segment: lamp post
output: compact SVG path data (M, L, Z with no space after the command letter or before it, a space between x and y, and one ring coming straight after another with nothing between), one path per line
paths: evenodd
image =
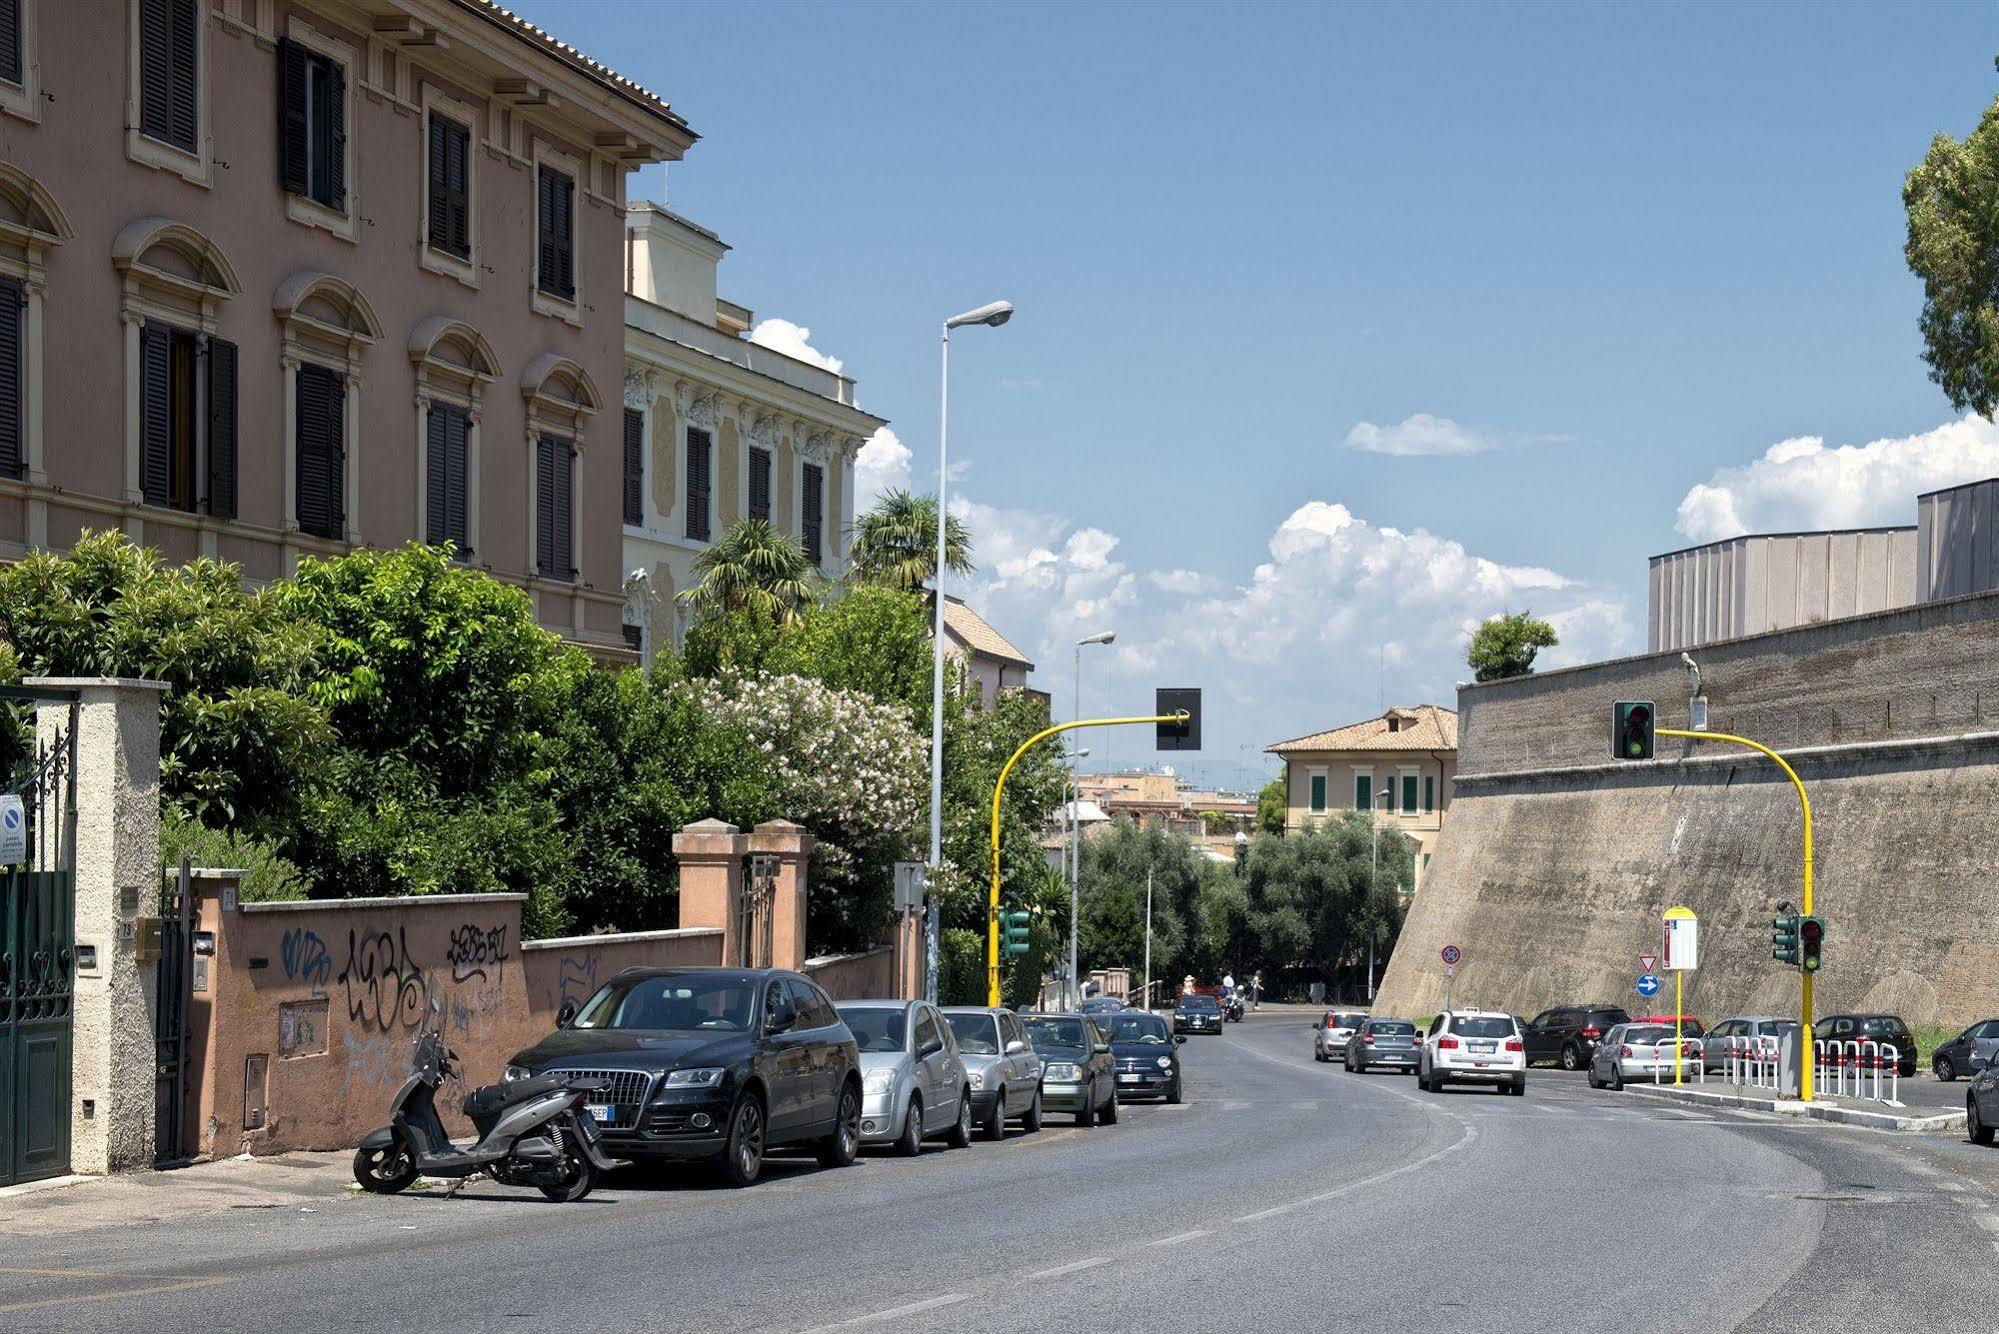
M1080 890L1081 868L1080 828L1078 823L1072 829L1071 849L1073 861L1071 880L1071 925L1069 959L1069 984L1076 989L1075 995L1080 999L1077 944L1080 931ZM1115 631L1104 631L1079 639L1074 650L1074 675L1073 684L1074 718L1082 718L1080 706L1080 668L1082 647L1092 645L1109 645L1115 641Z
M942 325L939 462L937 501L937 562L933 583L936 602L933 647L933 676L929 872L933 883L941 871L942 714L945 643L945 578L947 566L948 378L950 335L952 328L980 325L997 328L1011 318L1015 308L1009 303L1001 300L952 317ZM935 1002L937 983L937 915L933 898L926 952L926 996Z

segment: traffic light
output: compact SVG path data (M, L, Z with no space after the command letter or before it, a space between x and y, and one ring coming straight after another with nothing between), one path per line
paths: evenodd
M1613 705L1612 754L1619 760L1641 760L1653 758L1655 739L1654 705L1649 701L1620 701Z
M1800 958L1800 936L1801 918L1795 914L1777 916L1772 922L1772 957L1779 962L1796 965Z
M1155 724L1157 750L1201 750L1201 690L1197 688L1157 688L1155 692L1155 714L1162 717L1184 712L1187 716L1185 722L1163 722Z
M1011 908L1000 911L1001 953L1009 957L1025 956L1030 950L1030 913L1023 908Z
M1805 972L1816 972L1820 970L1822 961L1822 947L1825 930L1825 921L1814 916L1799 918L1799 963Z

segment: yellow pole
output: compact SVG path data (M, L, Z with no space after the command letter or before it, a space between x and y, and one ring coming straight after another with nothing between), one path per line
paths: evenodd
M1682 1048L1683 1044L1683 1016L1684 1012L1683 989L1684 970L1676 969L1675 1028L1676 1037L1675 1054L1675 1086L1683 1084Z
M1692 740L1708 740L1732 743L1756 750L1776 763L1793 784L1801 805L1803 830L1802 847L1802 915L1813 916L1813 823L1810 802L1804 785L1795 771L1781 755L1761 743L1735 735L1656 728L1654 734ZM1814 975L1801 969L1801 1100L1811 1102L1814 1094L1813 1035Z
M990 829L991 873L988 918L988 1005L1000 1007L999 905L1001 889L1000 834L1001 799L1005 782L1011 770L1028 750L1045 739L1074 728L1187 721L1187 711L1176 711L1174 715L1077 720L1053 726L1038 733L1020 745L1002 768L994 789ZM1077 930L1077 923L1072 922L1069 929Z

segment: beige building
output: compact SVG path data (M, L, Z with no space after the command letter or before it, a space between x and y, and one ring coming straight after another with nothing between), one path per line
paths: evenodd
M1034 669L1034 664L980 615L960 599L946 595L944 613L946 652L961 662L981 704L994 701L1002 690L1026 687L1027 677Z
M717 266L729 248L713 233L657 205L639 201L626 215L626 337L623 385L623 548L627 582L626 637L635 646L681 643L687 619L677 597L694 583L693 562L741 518L761 518L799 540L821 573L833 580L845 573L854 501L853 465L860 446L885 421L856 407L854 380L748 341L754 312L717 296Z
M1415 847L1417 889L1441 834L1452 796L1457 763L1458 713L1440 706L1394 707L1376 718L1270 745L1266 750L1284 761L1287 798L1287 829L1303 829L1337 809L1373 810L1376 818L1401 830Z
M71 545L85 529L119 528L177 561L205 554L240 563L253 581L282 576L302 556L449 538L465 560L529 591L543 623L610 656L623 656L619 487L616 404L623 368L624 189L629 170L681 156L697 137L663 100L485 0L9 0L0 14L0 309L0 531L0 556Z

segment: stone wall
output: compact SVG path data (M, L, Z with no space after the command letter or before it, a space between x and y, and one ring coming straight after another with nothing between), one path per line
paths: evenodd
M1722 743L1661 740L1652 763L1613 762L1608 746L1613 701L1654 699L1662 727L1686 727L1689 674L1671 652L1460 689L1461 765L1451 820L1382 983L1377 1008L1400 1014L1427 1014L1443 1003L1442 946L1464 949L1453 998L1528 1013L1557 1002L1608 1000L1636 1009L1637 955L1657 952L1662 910L1682 902L1702 916L1702 971L1688 978L1687 1010L1711 1020L1742 1011L1796 1013L1797 974L1769 960L1769 920L1778 901L1799 899L1801 819L1794 791L1767 759ZM1999 830L1990 819L1999 748L1999 595L1984 594L1708 645L1696 652L1711 705L1710 731L1746 734L1783 752L1803 777L1815 808L1817 911L1830 925L1817 1009L1885 1009L1916 1023L1959 1024L1999 1012L1999 974L1987 962L1999 939L1999 889L1989 871L1999 853Z

